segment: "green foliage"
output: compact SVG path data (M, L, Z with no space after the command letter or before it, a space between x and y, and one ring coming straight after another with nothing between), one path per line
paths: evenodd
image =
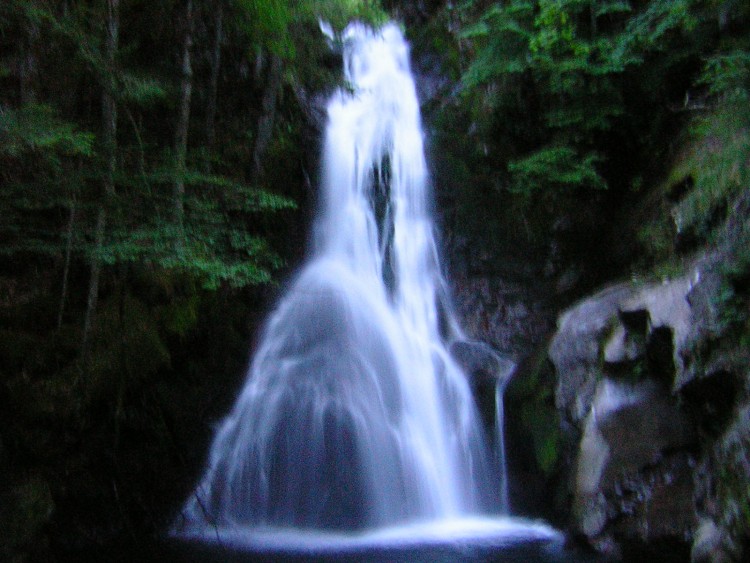
M0 254L7 257L26 252L38 255L57 255L63 245L57 225L51 225L46 216L61 207L69 206L81 189L80 162L91 162L94 156L94 134L80 131L78 126L61 118L51 106L43 104L27 104L17 108L0 108L0 171L5 184L0 194L0 206L4 209L3 221L0 225Z
M644 9L629 19L624 33L620 38L620 49L629 56L633 62L642 63L645 56L655 50L664 50L670 43L671 36L681 33L688 33L694 31L698 23L700 16L699 10L701 2L694 0L652 0L646 4Z
M240 28L250 40L256 49L265 49L288 60L297 58L300 29L305 29L307 24L313 24L317 27L318 20L326 21L339 31L349 22L356 19L373 24L383 23L387 17L378 0L311 0L304 2L289 0L232 0L232 5Z
M606 188L606 183L596 170L595 165L602 158L595 154L589 154L583 157L579 156L574 149L567 147L546 147L521 160L509 162L508 169L512 176L512 184L507 188L512 192L529 196L535 195L536 191L543 188L566 188L570 189L580 187L598 189Z
M750 44L746 36L725 36L716 49L703 57L700 73L695 78L695 88L686 94L680 108L690 118L680 141L681 148L674 159L671 171L658 190L666 204L661 204L662 212L640 228L642 247L653 260L665 262L661 267L668 267L676 262L676 240L690 241L694 244L715 239L719 234L725 218L747 187L750 180L750 163L747 158L750 147Z
M244 31L257 48L266 48L275 54L291 59L295 54L293 42L288 32L294 15L294 4L288 0L232 0L240 28Z
M77 125L62 120L51 106L42 104L29 104L17 109L0 107L0 157L20 158L26 153L33 152L41 155L51 163L59 163L59 158L66 156L92 156L94 136L90 133L77 131Z
M463 39L468 39L477 42L478 52L463 76L463 84L469 89L477 88L495 79L501 79L510 74L522 73L529 68L528 53L528 43L532 35L529 22L534 10L533 1L514 1L505 6L494 4L484 13L478 22L467 26L459 36Z
M181 172L170 168L162 168L143 178L150 190L165 191L179 175L186 187L184 224L179 227L172 222L169 211L172 202L170 198L158 199L151 196L151 203L157 205L144 214L140 194L136 198L121 199L113 209L123 221L121 227L113 228L107 244L98 249L90 249L91 256L105 264L112 265L124 262L153 264L194 277L204 289L217 289L225 283L237 287L271 282L273 271L283 266L284 262L270 247L266 239L249 231L247 225L251 217L283 210L293 209L297 206L288 198L217 175L206 174L191 170Z
M717 223L717 218L736 196L750 184L750 164L747 157L750 151L750 111L745 107L728 104L720 107L717 111L695 121L692 129L693 145L688 154L678 167L680 172L693 178L695 186L674 209L674 219L678 233L695 233L699 238L707 239Z
M388 19L388 15L382 8L379 0L310 0L299 5L298 10L303 17L327 22L336 30L340 31L351 21L358 20L373 25L381 25Z
M163 83L155 77L147 76L139 76L130 72L124 71L119 73L115 81L114 87L111 92L115 98L124 103L146 106L152 105L166 98L167 94L167 89Z
M115 53L107 43L107 1L8 0L0 2L0 369L0 417L5 485L0 485L0 521L16 537L0 544L0 559L23 558L28 538L40 547L38 560L54 559L46 539L52 534L88 543L92 537L118 540L124 532L151 538L193 474L183 446L174 441L187 419L186 441L195 439L236 377L244 373L248 344L266 294L258 285L272 283L304 243L294 203L309 197L308 178L315 167L309 100L339 79L340 70L318 26L319 16L342 28L350 17L373 21L384 16L378 2L367 0L250 0L194 1L190 72L181 65L187 29L185 2L169 0L119 2L119 36ZM48 476L56 506L53 514L24 521L27 503L4 494L31 474ZM186 77L191 87L185 164L177 167L177 133ZM270 132L268 149L257 163L253 153L261 124ZM74 506L81 497L96 514L86 522ZM88 327L85 356L82 352L84 325ZM169 473L169 487L158 479ZM224 19L214 18L220 5Z
M464 96L474 107L474 120L481 135L491 144L500 137L511 135L500 148L500 165L508 175L502 187L525 199L527 207L539 193L559 192L560 187L599 190L609 187L613 180L605 173L611 156L601 149L603 138L616 139L619 134L616 125L623 120L628 109L624 93L627 87L626 73L644 64L648 57L664 48L672 38L691 31L696 21L690 10L691 0L668 2L657 0L636 5L618 0L511 0L503 3L493 3L477 17L473 12L473 3L465 4L463 16L466 23L460 36L475 49L463 78ZM520 120L512 129L506 120Z
M719 53L707 59L704 70L698 82L707 85L709 95L720 99L723 105L737 105L739 109L748 102L750 95L750 48L745 48ZM743 116L747 121L747 112Z

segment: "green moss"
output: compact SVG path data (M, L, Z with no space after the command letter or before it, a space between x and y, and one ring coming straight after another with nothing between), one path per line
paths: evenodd
M556 411L545 402L528 405L522 412L525 426L530 429L535 459L537 466L546 477L551 477L561 457L561 438L559 426L559 418Z
M547 346L541 346L510 382L507 392L510 403L518 406L517 414L520 431L531 448L535 466L546 478L550 478L558 468L562 455L562 438L559 415L554 403L554 373L547 356Z
M539 346L526 362L521 366L516 375L512 378L506 391L508 398L515 402L522 402L537 397L541 394L550 394L551 390L550 386L544 384L552 379L551 368L547 354L548 342L545 342L543 345Z
M636 236L640 245L652 259L659 262L670 259L674 252L675 233L671 220L661 215L659 218L642 226L638 231Z
M692 131L693 145L673 174L680 173L685 176L689 175L694 178L695 186L674 209L674 217L678 232L694 231L697 236L708 238L716 225L716 218L730 202L750 181L750 165L746 156L750 150L750 133L747 128L750 116L746 110L738 113L737 108L732 106L719 109L713 114L695 122Z

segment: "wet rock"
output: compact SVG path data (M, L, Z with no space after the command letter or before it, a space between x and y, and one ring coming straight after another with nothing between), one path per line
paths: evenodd
M545 339L554 326L554 306L530 291L529 284L493 276L459 277L455 280L452 292L457 313L463 327L470 338L486 342L494 349L503 354L516 360L524 357Z
M461 340L451 344L450 353L470 378L473 384L487 383L494 384L507 380L511 376L516 365L511 359L496 352L488 345L482 342Z
M558 321L558 329L550 344L549 355L559 375L555 392L557 408L565 413L570 420L576 423L581 422L588 413L598 381L602 378L601 363L601 342L612 330L612 325L623 302L636 292L629 284L621 284L606 289L592 298L581 302L561 315Z
M514 372L516 365L511 359L496 352L488 345L482 342L461 340L452 343L450 347L450 353L468 377L474 398L477 405L485 428L488 432L493 433L497 423L497 390L499 386L504 388Z
M697 529L691 551L691 563L730 563L732 559L731 555L728 553L727 546L730 540L727 536L712 520L706 519L702 519Z
M691 427L674 400L659 385L646 381L632 386L605 380L599 384L585 425L577 462L574 493L574 512L579 531L588 537L594 538L602 533L611 520L619 519L618 536L623 537L638 537L643 540L672 535L680 536L692 529L692 485L686 459L678 463L667 458L666 452L686 447L694 440Z

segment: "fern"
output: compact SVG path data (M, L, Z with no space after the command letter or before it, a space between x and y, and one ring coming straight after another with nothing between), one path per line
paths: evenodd
M520 160L513 161L507 165L512 178L509 188L512 192L527 196L533 195L537 191L553 188L571 188L582 187L594 189L603 189L607 187L606 182L597 171L595 165L601 160L600 156L594 153L579 155L572 147L553 147L544 148Z

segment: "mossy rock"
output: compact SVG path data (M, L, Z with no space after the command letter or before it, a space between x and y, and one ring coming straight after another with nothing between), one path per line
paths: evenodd
M719 470L717 477L716 490L721 510L723 527L729 531L732 538L737 545L747 544L750 540L750 464L747 457L747 453L750 448L750 431L747 427L750 423L750 404L746 403L743 408L738 409L736 421L728 430L719 444L716 453Z
M520 432L526 437L532 450L535 466L548 479L554 474L561 459L563 444L559 416L554 403L554 370L547 357L546 347L542 347L526 363L510 381L506 393L507 403L515 406L514 411Z

